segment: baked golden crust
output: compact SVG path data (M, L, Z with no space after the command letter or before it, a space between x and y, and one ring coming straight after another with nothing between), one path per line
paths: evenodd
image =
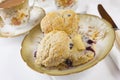
M37 55L35 63L39 65L44 65L46 67L50 67L57 66L62 63L68 58L70 53L70 49L69 44L73 42L71 40L68 36L67 33L66 33L63 31L53 31L49 33L45 35L45 36L41 41L39 47L38 45Z
M49 13L43 18L41 22L41 26L42 32L47 33L48 33L53 30L62 30L64 25L64 23L63 18L57 13L59 12L52 12L50 13Z
M48 33L52 31L53 30L57 30L64 31L68 34L72 34L73 32L77 31L78 27L79 18L78 18L76 13L74 11L70 10L62 10L58 11L49 13L42 19L41 24L41 28L44 33Z
M88 51L84 54L79 54L81 53L75 54L78 55L80 56L76 56L76 58L74 53L72 56L71 54L71 59L73 62L73 66L76 66L84 64L88 62L94 58L95 53L91 51Z

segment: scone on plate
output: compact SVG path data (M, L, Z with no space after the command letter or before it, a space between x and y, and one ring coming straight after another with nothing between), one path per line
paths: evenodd
M70 10L61 10L59 11L51 12L49 13L42 19L41 24L41 29L44 35L43 39L41 40L39 45L37 49L37 56L35 62L35 64L46 67L47 68L54 68L62 70L67 68L77 66L86 63L94 58L95 52L93 46L94 48L94 41L89 39L91 38L90 37L86 37L86 38L81 34L79 32L79 18L77 14L74 11ZM92 42L90 44L86 42L89 40Z
M77 31L78 30L78 26L79 18L75 12L71 10L59 10L61 11L56 11L48 13L42 20L41 22L41 26L42 32L47 33L52 32L50 31L57 30L64 31L68 34L72 34L72 33Z
M69 57L70 53L70 48L71 50L70 46L71 48L70 44L73 44L71 39L68 37L67 33L63 31L59 31L53 30L53 31L45 35L45 36L41 41L38 47L37 51L37 55L35 63L41 66L41 65L49 68L50 67L56 67L62 63Z
M92 44L90 45L84 41L86 40L84 39L83 38L80 34L76 34L72 37L68 37L70 36L64 31L52 30L54 31L52 31L44 36L40 42L40 43L37 48L37 51L35 60L35 64L41 66L45 67L46 68L51 69L55 68L56 69L61 70L73 67L86 63L94 58L95 54L94 47L93 49L94 45Z
M55 13L58 16L57 18L56 16L53 20L49 15L48 21L46 17L46 24L44 24L44 26L42 26L42 30L41 32L40 26L36 27L31 31L29 35L26 36L24 40L22 45L21 54L23 59L27 64L30 67L36 71L47 74L55 76L56 75L57 76L75 73L78 72L85 70L91 67L96 64L101 60L108 54L112 47L115 39L114 32L111 25L106 21L105 20L95 16L86 14L80 14L78 15L80 19L79 23L79 27L77 31L73 29L73 33L69 34L69 31L72 32L71 29L66 31L66 27L65 26L61 27L63 26L55 27L58 26L53 22L56 22L56 20L60 20L61 18L60 19L57 12L57 14ZM64 13L65 15L66 11L61 12L59 12L60 15ZM51 24L55 24L56 26L53 26L47 23L51 22ZM46 33L45 32L47 29L49 30L50 28L50 31ZM71 24L69 20L68 18L68 24ZM63 23L60 24L65 25L67 22ZM73 28L75 26L70 26L70 28ZM55 12L51 12L52 14L50 15L54 16L55 15L51 15ZM45 31L44 30L43 28L45 26ZM46 26L47 24L48 26L47 28ZM50 17L50 21L49 19Z

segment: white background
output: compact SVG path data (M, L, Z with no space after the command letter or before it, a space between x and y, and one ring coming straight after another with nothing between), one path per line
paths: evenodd
M34 71L28 67L22 59L20 54L21 44L23 39L25 35L23 35L18 37L12 38L0 38L0 80L50 80L48 76L46 75L41 74ZM66 76L69 77L69 80L102 80L120 80L120 72L119 70L114 63L109 55L106 58L93 67L85 71L79 73L77 74L73 74L72 77L70 75ZM80 2L79 8L75 11L77 12L81 12L84 11L84 7L86 10L86 4L88 8L87 10L87 14L88 13L99 15L95 12L97 11L96 8L98 3L102 3L106 9L112 17L118 26L120 26L120 1L118 0L98 0L100 1L94 0L79 0ZM68 80L64 76L59 79L59 77L57 77L57 80ZM47 10L48 10L48 8L44 9ZM79 76L77 75L79 74Z

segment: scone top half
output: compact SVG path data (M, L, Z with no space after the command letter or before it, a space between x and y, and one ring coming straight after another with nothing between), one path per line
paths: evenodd
M49 13L42 19L41 24L41 28L42 32L46 33L44 34L51 32L53 30L57 30L64 31L68 34L71 34L77 31L78 29L79 17L78 16L74 11L70 10L61 10L59 11L51 12Z

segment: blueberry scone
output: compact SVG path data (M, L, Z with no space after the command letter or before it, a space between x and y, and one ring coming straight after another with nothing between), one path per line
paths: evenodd
M53 31L51 32L46 35L45 36L41 41L38 47L36 59L35 63L46 67L56 67L62 63L69 57L70 53L70 44L72 44L72 40L68 37L67 33L66 33L63 31Z
M49 69L55 69L62 70L70 68L84 64L93 59L95 55L95 49L94 44L95 46L95 42L94 40L89 38L90 37L85 37L79 33L79 31L74 30L72 34L68 34L66 30L61 28L63 28L62 26L58 26L62 29L61 30L57 29L54 29L49 32L46 34L44 34L44 36L40 42L40 43L37 48L35 60L35 64L46 68ZM77 23L76 25L78 25Z
M53 30L57 30L64 31L68 34L72 34L72 33L77 31L78 29L78 25L79 19L78 15L73 11L71 10L61 10L59 11L51 12L46 15L42 20L41 22L41 26L42 32L47 33L48 33Z
M33 29L30 32L25 38L23 41L22 45L21 54L23 59L27 64L29 67L36 71L44 74L48 74L54 76L59 76L64 75L71 74L83 71L95 65L106 57L106 56L110 51L111 50L114 43L115 37L115 33L111 25L105 20L98 17L94 15L86 14L77 14L73 11L69 10L59 10L61 11L56 11L46 14L41 23L41 26L37 26Z

